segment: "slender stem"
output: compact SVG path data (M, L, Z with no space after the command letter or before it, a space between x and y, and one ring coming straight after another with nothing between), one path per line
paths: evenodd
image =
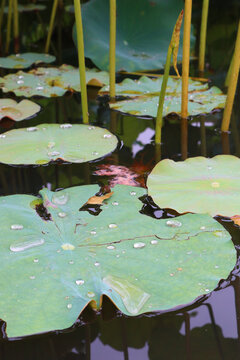
M206 42L207 26L208 14L209 4L209 0L203 0L202 11L201 28L200 33L200 37L199 56L199 71L201 75L204 71L205 65L205 56Z
M233 60L232 69L229 80L229 84L226 102L223 117L221 130L224 132L228 131L231 117L234 100L237 84L240 66L240 21L239 21L237 37L235 47L234 55Z
M188 85L189 69L190 47L190 42L191 22L192 4L192 0L185 0L184 21L183 45L182 71L182 93L181 114L182 118L187 118L188 112Z
M163 107L164 103L166 90L169 73L171 64L172 50L172 46L170 45L168 49L166 62L164 72L159 99L158 111L157 113L156 124L155 139L155 143L157 144L161 144L161 139L162 121Z
M13 4L14 26L14 49L15 53L18 53L19 51L19 27L18 10L18 0L13 0Z
M1 4L0 15L0 50L3 50L1 49L2 47L2 28L3 20L4 10L5 4L5 0L2 0Z
M109 56L109 72L110 92L110 98L114 98L115 96L115 67L116 69L115 63L116 65L115 59L116 39L116 0L110 0L110 35Z
M7 54L9 50L10 41L11 35L11 30L12 14L13 0L9 0L8 13L7 26L6 43L5 50L5 54Z
M53 29L55 18L57 8L58 4L58 0L54 0L53 6L52 9L50 21L48 33L45 48L45 53L48 53L49 51L50 43L52 35Z
M77 38L78 51L79 69L80 77L81 99L82 107L83 119L83 123L87 124L89 123L88 116L88 106L87 97L86 76L85 65L84 50L84 46L83 33L82 22L81 9L80 0L74 0L74 5L76 22Z

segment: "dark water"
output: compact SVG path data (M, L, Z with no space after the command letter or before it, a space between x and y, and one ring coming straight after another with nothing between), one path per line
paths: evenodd
M16 340L0 340L0 359L33 360L73 360L78 359L95 360L100 359L123 360L181 360L224 359L231 360L240 359L240 279L237 261L236 267L226 280L221 282L218 288L208 296L184 308L180 308L164 314L150 314L134 318L124 316L105 298L102 311L96 314L89 308L85 309L74 326L66 331ZM109 110L106 106L97 99L97 89L89 88L89 99L90 122L95 125L108 128L118 136L123 145L105 159L85 164L54 164L38 167L14 167L0 164L0 195L15 194L37 194L42 187L46 186L52 190L78 185L97 183L101 186L109 184L114 178L94 174L101 164L120 165L141 173L137 185L144 185L146 177L155 164L155 148L152 140L154 136L154 120L123 116ZM223 137L219 132L222 116L222 112L196 117L190 120L187 131L182 129L179 118L171 117L165 120L163 135L162 157L180 161L186 152L188 157L201 155L211 157L218 154L233 154L240 157L240 134L239 123L240 111L239 102L240 98L238 90L231 126L231 132ZM223 87L223 82L231 55L235 33L234 25L240 10L239 0L226 2L214 0L211 5L210 12L208 55L208 74L216 84ZM42 111L36 118L16 124L9 121L1 124L1 133L11 128L32 126L42 123L79 123L81 119L80 96L75 94L53 99L34 99L44 107ZM223 219L217 218L231 234L237 253L240 248L240 229L227 218ZM163 212L146 201L142 210L147 215L159 217L174 216L174 213ZM200 20L200 0L194 3L194 21L197 27ZM61 52L61 56L66 61L70 58L72 49ZM222 38L218 36L220 22L221 29L227 29ZM192 74L196 74L196 62L192 62Z

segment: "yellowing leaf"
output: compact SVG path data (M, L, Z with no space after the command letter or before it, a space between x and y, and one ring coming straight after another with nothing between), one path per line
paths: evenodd
M113 195L113 192L111 192L104 195L100 196L94 196L90 197L86 203L87 204L92 204L97 205L97 204L101 205L103 202L105 200L109 198Z
M180 36L180 32L183 16L183 9L180 13L174 28L170 44L171 48L172 46L173 61L173 65L175 70L178 77L180 77L177 67L177 58L179 46Z

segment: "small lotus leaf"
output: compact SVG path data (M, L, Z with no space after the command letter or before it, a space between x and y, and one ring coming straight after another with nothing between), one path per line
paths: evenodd
M26 12L37 11L41 11L46 9L46 5L38 4L32 3L34 4L19 4L18 7L18 12ZM8 14L8 7L7 5L4 9L4 13Z
M40 111L41 107L37 104L29 100L22 100L22 101L18 103L15 101L11 99L0 99L0 120L6 117L15 121L20 121L29 118L33 117L34 115Z
M102 128L87 125L77 124L42 124L35 127L31 127L12 130L0 135L0 162L10 164L44 164L59 159L75 163L80 163L93 160L101 157L111 152L116 148L118 141L116 137L107 130Z
M58 68L39 68L31 70L27 72L20 71L14 74L10 74L0 79L0 88L5 92L13 92L18 96L26 96L24 97L38 96L51 97L64 95L68 91L80 91L80 77L78 68L65 64ZM86 69L86 81L88 85L101 86L109 82L109 76L107 72L102 72L95 69Z
M21 54L12 55L5 57L0 57L0 67L2 68L15 69L20 69L27 68L33 65L33 64L46 63L50 63L55 61L56 57L48 54L32 53L23 53Z
M158 108L159 96L163 77L162 76L156 79L151 79L145 76L144 76L137 80L125 79L122 83L116 85L116 95L129 97L132 99L110 103L110 108L126 113L135 115L156 117ZM208 84L189 79L189 92L188 115L195 115L203 113L208 113L217 108L224 108L226 99L226 97L219 88L215 87L208 88ZM181 94L182 80L177 78L169 77L165 98L163 109L163 116L173 113L181 114ZM99 95L105 95L109 90L109 86L105 86L100 90Z
M235 264L236 253L229 234L220 224L208 215L189 214L173 219L154 219L140 213L141 203L138 198L146 193L144 189L121 185L115 187L113 196L102 205L102 212L97 216L90 215L87 211L78 210L99 188L95 185L87 185L63 190L55 193L45 189L40 191L42 200L36 197L27 195L14 195L0 198L0 216L1 234L0 251L1 255L0 300L0 316L7 324L7 335L12 337L65 328L71 326L85 307L91 300L93 306L100 308L103 294L107 295L123 313L131 316L151 311L168 309L174 306L191 302L198 296L208 293L217 286L220 279L226 278ZM33 206L42 203L45 208L45 218L40 217Z
M240 159L234 156L228 155L219 155L209 159L210 158L198 157L190 158L184 161L177 162L167 159L159 162L154 168L148 177L147 184L148 190L148 194L153 198L154 202L162 208L169 208L174 209L180 213L190 212L203 213L207 213L213 216L218 215L226 216L230 217L234 215L240 214Z
M129 7L129 0L117 0L117 7L116 36L116 69L131 71L163 68L166 60L167 51L172 36L172 32L179 14L184 6L183 0L167 0L169 1L157 0L151 1L143 0L132 1ZM108 70L109 58L109 0L92 0L82 5L84 34L85 40L85 55L91 59L101 70ZM74 26L73 37L76 45L76 30ZM180 43L179 53L182 54L182 47Z

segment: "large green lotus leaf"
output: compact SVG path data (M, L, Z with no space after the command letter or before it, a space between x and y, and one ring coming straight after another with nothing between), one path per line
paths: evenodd
M154 202L162 208L169 208L174 209L180 213L190 212L203 213L207 213L213 216L220 215L229 217L240 214L240 159L234 156L228 155L219 155L212 158L196 157L188 159L184 161L177 162L167 159L159 162L154 168L148 177L147 184L148 190L148 194L153 198Z
M39 68L31 70L27 72L20 71L14 74L10 74L0 79L0 87L3 92L14 92L18 96L26 96L24 97L38 96L51 97L64 95L68 91L80 91L80 77L78 68L65 64L58 68ZM101 86L109 82L109 76L107 72L102 72L95 69L86 69L86 83L89 85Z
M0 99L0 120L4 118L7 118L11 119L15 121L19 121L30 118L37 114L40 111L41 107L37 104L29 100L22 100L22 101L18 103L15 101L11 99Z
M50 63L55 61L56 57L48 54L32 53L23 53L21 54L12 55L5 57L0 57L0 67L2 68L15 69L20 69L27 68L33 65L33 64L44 63Z
M45 189L40 191L46 211L41 213L52 220L45 220L38 215L34 208L42 200L28 195L14 195L0 198L0 220L1 232L0 251L1 255L0 300L0 318L7 322L7 334L11 337L70 327L88 303L92 301L92 305L100 309L103 294L107 295L123 313L132 316L151 311L168 309L178 305L192 302L196 297L208 293L216 287L220 279L226 278L235 264L236 256L235 250L229 234L218 222L208 215L189 214L173 219L154 219L139 212L142 205L138 197L145 194L145 189L121 185L115 187L113 196L102 205L102 212L97 216L90 215L87 211L79 211L82 205L100 189L95 185L87 185L63 190L55 193Z
M26 12L37 11L41 11L46 9L46 5L38 4L19 4L18 7L18 12ZM7 5L4 9L4 13L8 13L8 7Z
M159 94L162 82L162 77L155 79L151 79L145 76L137 80L126 79L120 84L116 84L116 95L130 97L129 100L118 101L110 104L110 108L126 113L135 115L156 117L158 108L159 98ZM204 113L208 113L215 109L224 108L226 99L226 97L219 88L215 87L208 88L208 84L189 79L189 92L188 115L195 115ZM169 77L165 98L163 109L163 116L173 113L181 114L181 92L182 80L177 78ZM107 94L109 90L109 86L104 86L98 94L103 95Z
M116 147L118 143L118 139L112 134L108 130L98 127L80 124L42 124L35 127L31 127L12 130L0 135L0 162L10 164L44 164L59 159L75 163L80 163L93 160L101 157L113 151Z
M168 48L176 21L180 12L184 6L183 0L167 0L169 1L157 0L152 1L144 0L132 1L129 8L129 0L117 0L117 7L116 38L116 69L131 71L163 68L166 58ZM101 70L108 70L109 56L109 0L92 0L82 6L83 23L85 44L85 55L91 59ZM73 37L76 45L76 29L74 26ZM182 54L182 48L180 43L179 53Z

